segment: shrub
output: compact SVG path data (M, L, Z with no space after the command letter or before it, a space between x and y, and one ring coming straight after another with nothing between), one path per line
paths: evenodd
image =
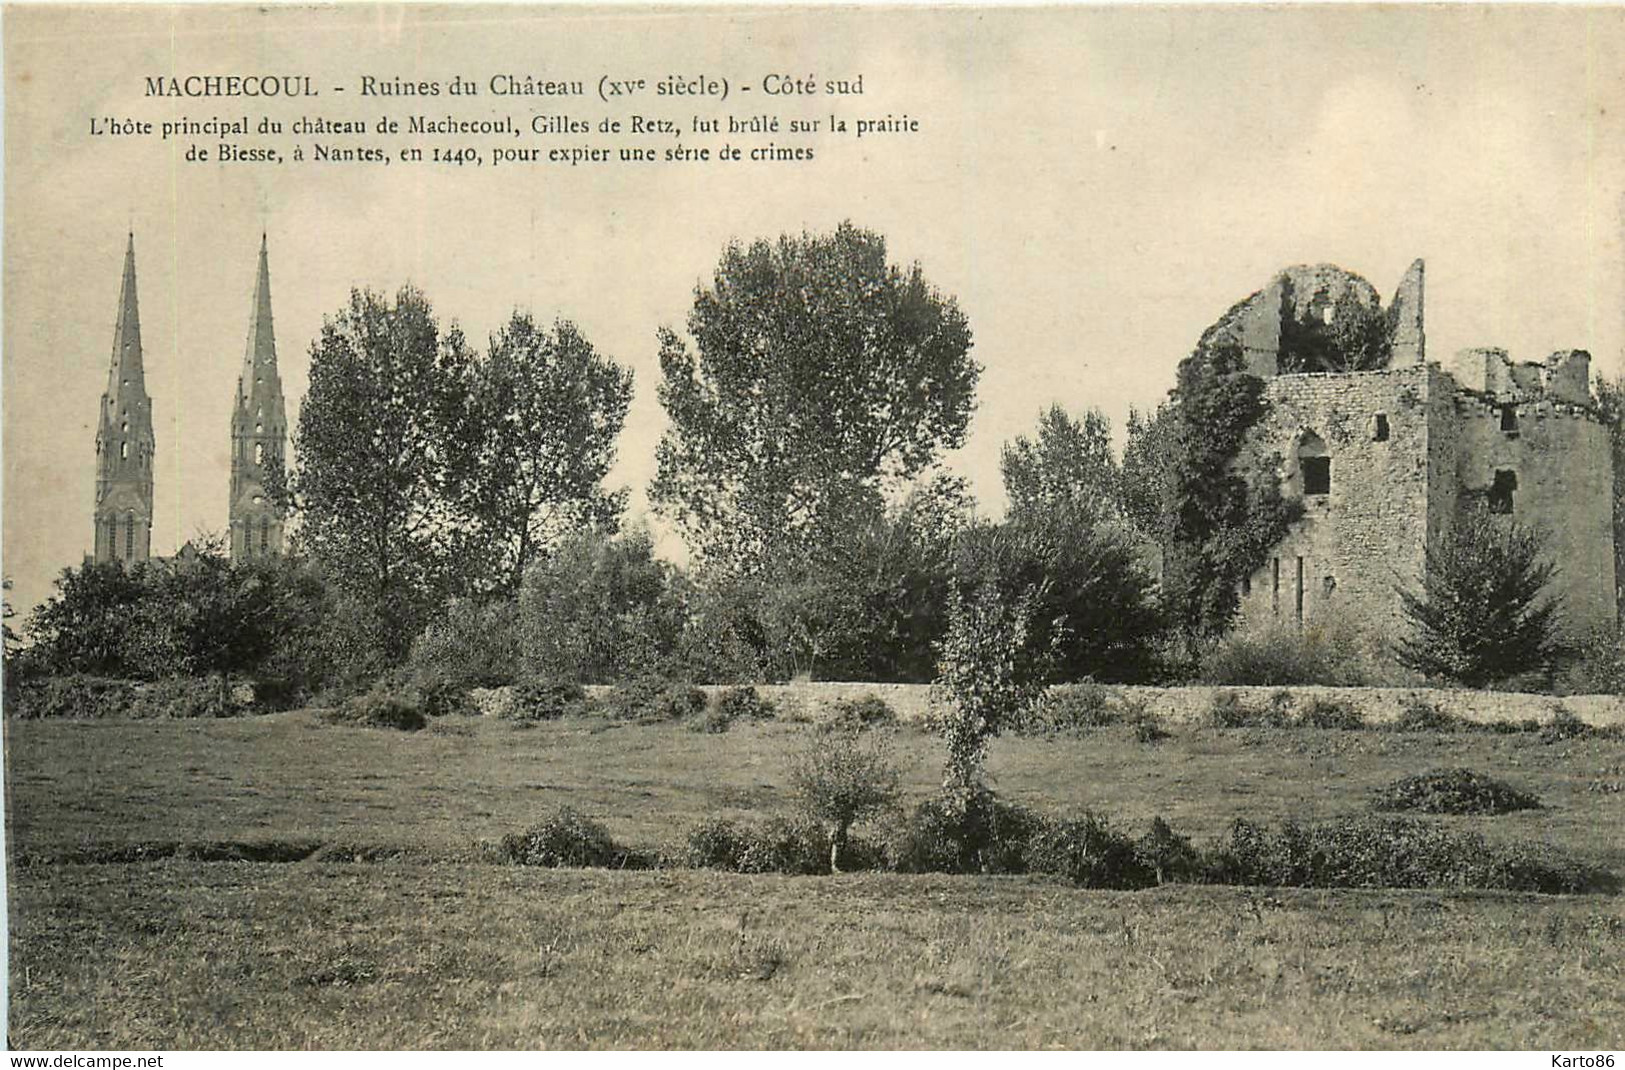
M1147 709L1143 701L1135 704L1135 708L1126 711L1125 715L1134 732L1135 739L1142 744L1153 744L1170 737L1171 733L1166 730L1159 719Z
M1213 693L1204 719L1211 726L1217 728L1229 728L1246 727L1257 723L1257 715L1244 704L1239 694L1229 690L1220 690Z
M1239 818L1226 838L1211 851L1208 877L1225 883L1324 888L1375 887L1463 887L1567 894L1618 889L1613 875L1534 845L1489 846L1482 836L1408 818L1358 816L1307 827L1288 822L1275 833Z
M1579 642L1574 659L1564 676L1565 689L1572 693L1625 694L1625 637L1617 624L1594 629Z
M505 835L499 844L499 854L506 862L516 865L552 867L607 867L622 868L639 861L633 853L615 842L604 825L565 805L547 819L519 833Z
M408 692L376 686L373 690L347 700L338 707L324 712L322 719L329 723L412 731L417 731L427 726L427 719L414 696Z
M1407 697L1402 704L1400 713L1391 725L1392 730L1406 732L1456 732L1464 727L1459 719L1445 712L1435 704L1413 694Z
M718 818L704 819L690 831L687 837L684 859L689 867L740 871L750 843L750 831L729 820Z
M775 704L763 698L753 686L727 688L715 696L710 706L727 720L744 719L756 721L771 719L775 716Z
M759 824L748 825L717 818L703 820L689 832L684 859L691 866L745 873L779 873L791 875L819 875L830 873L830 842L823 829L815 822L775 816ZM857 861L864 868L874 868L876 855L874 850L853 839L847 851L849 869Z
M8 694L7 713L19 719L137 719L219 717L230 716L238 712L219 677L168 680L148 685L78 673L32 679Z
M1150 871L1158 884L1170 882L1194 882L1202 879L1205 873L1203 857L1187 837L1176 834L1162 817L1154 818L1148 831L1135 845L1140 863Z
M730 730L734 719L730 712L714 705L708 705L699 716L688 721L688 726L691 731L712 734L724 733Z
M1540 738L1542 743L1554 743L1594 737L1599 734L1599 730L1583 720L1565 707L1559 706L1554 712L1551 718L1540 730Z
M130 711L131 716L155 719L191 719L232 717L241 712L233 700L229 689L221 677L212 676L204 678L181 678L164 680L138 687Z
M1299 717L1300 724L1308 727L1337 730L1357 730L1364 727L1364 717L1361 711L1348 700L1316 697L1305 706Z
M1133 840L1112 830L1104 819L1087 812L1078 819L1044 822L1036 828L1027 852L1027 869L1062 876L1085 888L1135 889L1157 884L1156 871L1142 860Z
M615 687L606 698L604 706L610 716L624 720L680 720L699 715L706 708L706 698L703 691L691 685L674 682L659 676L645 676Z
M475 687L497 687L513 683L519 656L517 637L518 607L511 601L501 601L483 606L464 598L448 603L443 617L431 623L412 645L408 662L412 672L411 684L424 694L429 712L440 695L465 693Z
M961 811L945 798L928 800L918 806L889 848L890 867L903 873L1026 873L1033 840L1044 830L1044 819L1028 809L1000 800L985 787L973 795Z
M942 737L946 752L943 786L953 810L967 818L978 794L985 794L984 767L988 743L1004 729L1022 723L1044 691L1043 677L1045 668L1042 655L1029 648L1028 639L1039 591L1030 585L1016 598L1007 597L992 580L983 580L968 599L955 584L950 591L947 632L939 644L939 663L929 726Z
M513 688L513 700L501 710L503 718L522 723L556 720L566 715L575 715L586 711L588 701L584 689L578 684L566 681L525 680Z
M1206 682L1218 685L1249 686L1315 685L1334 686L1361 686L1370 683L1370 672L1354 631L1343 627L1312 627L1305 630L1278 628L1262 632L1235 632L1220 640L1201 661L1200 676Z
M1538 799L1503 782L1466 768L1450 768L1398 779L1379 792L1373 804L1376 809L1391 811L1416 811L1435 814L1501 814L1519 810L1541 808Z
M1401 591L1401 603L1412 627L1394 651L1401 664L1431 677L1442 677L1473 688L1529 673L1548 674L1563 650L1558 635L1558 602L1547 590L1557 567L1548 556L1548 537L1541 531L1480 510L1475 515L1460 516L1440 545L1427 547L1422 591Z
M824 729L851 732L874 727L895 725L897 721L896 713L886 701L873 693L866 693L854 699L839 699L833 705L831 718L823 724Z
M739 868L742 873L779 873L791 875L816 875L829 873L830 843L822 827L815 822L784 817L773 817L754 829L748 837Z
M1036 725L1051 731L1074 732L1117 724L1121 719L1119 710L1111 705L1109 689L1090 678L1073 685L1051 688L1038 703Z
M899 772L892 762L888 739L862 736L854 731L813 738L791 765L790 780L808 817L824 823L830 835L830 870L839 872L851 827L890 805L898 795Z

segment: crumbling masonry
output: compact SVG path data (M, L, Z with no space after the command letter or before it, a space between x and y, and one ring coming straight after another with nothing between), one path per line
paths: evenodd
M1427 360L1423 310L1424 265L1414 262L1386 312L1365 280L1329 266L1289 269L1226 320L1244 350L1249 371L1266 378L1270 412L1253 431L1239 461L1243 466L1275 466L1284 496L1301 499L1306 511L1260 569L1241 584L1241 626L1347 624L1381 647L1407 630L1397 590L1420 588L1428 546L1435 546L1469 509L1479 505L1545 531L1558 570L1552 594L1560 600L1564 631L1576 637L1615 620L1615 592L1612 516L1612 462L1608 431L1598 418L1590 386L1590 354L1581 350L1559 351L1542 362L1514 363L1502 349L1466 349L1447 370ZM1282 335L1307 323L1334 328L1338 316L1360 317L1381 327L1381 354L1361 371L1307 371L1283 367Z

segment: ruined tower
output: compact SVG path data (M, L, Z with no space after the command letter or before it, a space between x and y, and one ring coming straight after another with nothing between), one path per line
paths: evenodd
M267 245L263 234L245 352L237 385L231 421L232 457L229 514L231 558L236 562L281 551L283 535L283 515L266 494L266 477L283 473L286 422L284 400L277 362L271 306Z
M1424 305L1424 263L1417 259L1406 273L1388 309L1320 300L1321 291L1375 293L1365 281L1339 268L1287 269L1286 276L1315 283L1295 289L1309 299L1300 311L1287 307L1272 285L1232 314L1245 340L1248 369L1265 380L1266 416L1249 433L1239 464L1243 470L1273 473L1284 496L1300 502L1303 512L1258 570L1239 584L1240 623L1247 626L1344 627L1365 633L1375 650L1411 628L1397 592L1421 589L1428 554L1458 522L1479 522L1479 508L1544 531L1558 570L1549 592L1558 601L1567 637L1574 640L1615 620L1611 448L1590 387L1590 355L1582 350L1561 350L1542 361L1513 361L1502 348L1478 348L1459 352L1448 369L1427 356ZM1362 317L1356 326L1384 327L1389 351L1382 364L1350 370L1313 366L1264 344L1323 321L1332 340L1363 338L1364 330L1337 330L1344 313ZM1253 325L1277 320L1295 329L1271 334Z
M132 232L127 243L107 388L102 396L96 437L97 469L94 515L94 558L98 563L145 561L150 555L153 508L153 463L155 446L150 399L145 386Z

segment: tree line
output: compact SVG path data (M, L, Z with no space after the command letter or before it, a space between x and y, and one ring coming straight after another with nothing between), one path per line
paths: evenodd
M391 295L356 289L310 345L310 384L295 427L292 468L268 489L294 521L287 557L232 565L209 540L184 559L68 569L28 625L29 645L17 667L144 678L219 673L278 678L301 693L360 687L390 672L423 672L471 686L534 676L592 683L660 673L705 683L788 678L931 681L952 625L1018 611L1024 674L1038 680L1150 680L1189 669L1193 650L1223 634L1235 615L1235 588L1295 517L1274 486L1237 473L1229 461L1267 403L1233 351L1206 335L1181 367L1169 401L1151 413L1131 413L1120 459L1104 415L1052 407L1000 454L1008 510L997 522L980 515L964 480L943 470L943 454L964 444L981 372L966 314L914 265L893 264L882 236L845 223L830 232L727 245L709 280L697 284L684 331L660 329L658 397L667 417L648 500L688 544L686 568L661 559L647 530L624 530L626 490L605 487L631 400L634 376L564 318L545 325L519 310L479 348L410 285Z

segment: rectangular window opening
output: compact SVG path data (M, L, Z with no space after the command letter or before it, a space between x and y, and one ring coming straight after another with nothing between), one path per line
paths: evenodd
M1307 496L1319 496L1329 494L1331 478L1330 471L1331 457L1303 457L1300 462L1303 479L1303 493Z
M1517 478L1515 472L1508 470L1496 470L1491 488L1488 493L1488 508L1490 513L1500 515L1511 515L1514 511L1514 499L1517 486Z
M1380 413L1375 415L1374 430L1374 441L1388 441L1390 433L1389 423L1386 414Z

